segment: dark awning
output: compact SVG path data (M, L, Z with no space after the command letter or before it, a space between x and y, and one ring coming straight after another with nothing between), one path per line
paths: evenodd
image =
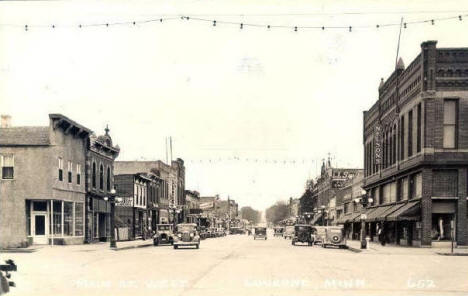
M323 216L321 215L323 214L319 213L312 219L311 224L313 225Z
M409 221L418 221L420 218L421 213L420 212L420 202L418 201L412 201L414 202L409 202L405 204L397 210L387 216L386 219L388 221L400 221L404 220Z
M347 214L342 216L337 220L338 221L335 223L339 224L343 224L347 222L345 221L351 217L351 214Z
M372 212L366 213L366 217L365 221L370 222L378 221L383 220L383 218L386 216L382 215L393 206L390 205L385 205L387 206L382 206L374 208L374 209Z
M360 219L361 213L359 212L355 213L353 213L351 217L347 222L351 223L356 222L360 222Z

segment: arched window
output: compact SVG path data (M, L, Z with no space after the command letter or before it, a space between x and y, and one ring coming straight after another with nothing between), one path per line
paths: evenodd
M111 189L111 174L110 167L107 167L107 177L106 175L107 181L106 179L107 183L106 181L107 185L107 191L110 191Z
M92 169L92 187L95 188L96 188L96 164L97 163L93 162Z
M103 185L104 179L104 175L103 177L104 173L103 170L103 166L101 163L100 168L100 177L99 175L100 179L99 178L100 185L100 189L103 190L104 188L104 183Z

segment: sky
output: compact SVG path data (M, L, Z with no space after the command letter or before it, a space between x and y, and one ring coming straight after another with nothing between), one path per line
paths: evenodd
M409 24L402 31L399 54L407 65L418 55L422 41L438 40L438 47L468 47L468 3L464 1L274 1L257 0L155 1L105 1L0 1L0 113L12 115L12 125L48 125L48 113L61 113L100 134L108 123L114 142L122 148L118 160L166 160L166 137L172 137L174 158L183 158L186 165L186 189L197 190L203 195L217 194L234 199L242 206L250 206L262 210L277 201L301 197L307 180L318 175L322 159L330 156L335 167L363 168L362 124L363 112L377 100L380 79L389 77L395 66L399 26L374 28L376 24L399 24L402 18ZM79 29L78 24L87 25L134 21L137 25L85 26ZM342 29L302 29L302 26L346 27ZM440 18L465 15L461 20L436 21ZM435 23L410 24L414 21L436 19ZM241 30L239 23L263 25L259 27L246 26ZM287 27L266 29L267 24ZM138 22L165 18L163 22ZM190 16L190 20L182 20L179 16ZM202 23L197 17L211 21Z

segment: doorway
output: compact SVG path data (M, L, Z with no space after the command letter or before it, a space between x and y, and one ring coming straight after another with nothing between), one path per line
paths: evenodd
M33 201L31 209L31 235L33 239L33 244L48 244L49 228L49 221L47 213L47 206L48 206L46 201Z

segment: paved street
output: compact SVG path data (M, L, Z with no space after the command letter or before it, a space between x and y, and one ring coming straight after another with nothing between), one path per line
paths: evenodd
M461 295L467 292L468 257L454 257L437 255L429 249L405 249L396 253L375 251L356 253L349 250L331 248L292 246L289 240L269 236L268 240L253 240L252 236L239 235L203 240L200 249L175 250L168 246L138 248L113 252L104 244L73 246L45 246L32 253L16 253L2 254L2 259L9 257L17 262L19 271L12 276L17 284L10 295L359 295L412 295Z

